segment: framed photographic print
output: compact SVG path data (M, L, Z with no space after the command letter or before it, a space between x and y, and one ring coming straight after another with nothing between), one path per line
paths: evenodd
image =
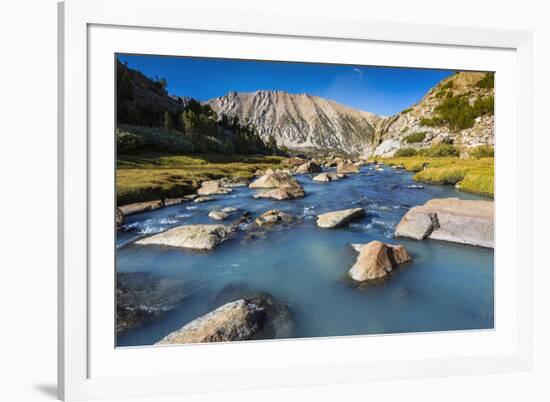
M531 35L527 32L257 15L213 15L187 9L176 1L70 1L59 4L60 145L59 394L65 400L168 395L182 393L527 370L531 364L531 115Z

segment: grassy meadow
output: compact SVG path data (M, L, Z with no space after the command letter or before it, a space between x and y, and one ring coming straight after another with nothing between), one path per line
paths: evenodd
M170 155L154 153L136 155L118 154L116 175L117 195L117 204L122 205L135 202L182 196L195 191L198 181L225 177L232 178L252 178L256 170L281 167L280 164L284 157L265 155L228 155L212 153L208 154L178 155Z
M413 177L413 179L421 182L433 184L451 184L456 186L460 190L482 195L494 197L494 157L487 157L462 159L458 157L433 157L414 155L416 156L385 158L377 159L377 162L382 162L387 165L394 166L402 165L408 171L417 172Z

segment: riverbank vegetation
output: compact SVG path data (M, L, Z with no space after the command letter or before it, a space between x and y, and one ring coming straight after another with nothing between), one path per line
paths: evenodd
M212 153L204 154L180 155L152 153L138 154L118 154L116 177L117 197L117 205L123 205L129 203L174 197L180 197L195 191L199 181L226 177L230 179L249 179L253 177L256 170L263 170L280 168L284 157L269 155L244 155L238 154L228 155Z
M469 159L460 159L458 155L432 156L441 154L440 150L428 149L421 153L402 152L400 156L376 160L391 166L401 166L406 170L417 173L412 178L421 182L433 184L449 184L454 185L460 190L492 197L494 196L494 151L492 147L483 146L471 150Z

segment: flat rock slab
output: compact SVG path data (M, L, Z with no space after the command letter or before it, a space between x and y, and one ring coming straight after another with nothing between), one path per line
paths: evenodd
M208 202L217 200L216 199L215 197L205 196L201 196L199 197L195 197L193 201L197 203Z
M234 231L229 227L224 225L208 224L203 225L184 225L170 229L164 232L138 240L135 244L146 245L159 245L175 247L195 250L206 251L211 250L215 247L229 238L229 235Z
M220 183L221 182L219 182L215 180L209 180L211 181L206 181L202 183L200 188L197 190L197 194L202 195L211 195L226 194L232 191L231 189L222 187Z
M317 226L323 228L335 228L340 226L354 219L360 218L365 216L365 212L363 208L353 208L350 209L335 211L319 215L317 221Z
M356 244L352 245L359 253L356 262L350 270L349 275L354 280L360 282L382 279L388 276L395 266L412 260L406 249L401 245L393 245L377 241L373 241L367 244Z
M118 208L122 213L124 215L129 215L142 212L147 211L158 209L164 207L164 204L162 200L155 200L151 201L135 203L119 206Z
M419 240L427 238L490 248L494 248L494 202L482 200L463 200L456 198L446 198L444 199L432 199L422 206L414 207L407 212L396 228L395 235L399 236L408 237Z

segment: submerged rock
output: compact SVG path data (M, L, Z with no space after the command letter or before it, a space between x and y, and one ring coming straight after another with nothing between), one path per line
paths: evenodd
M221 221L226 219L236 212L240 210L239 209L234 207L225 207L223 208L218 210L214 210L210 211L208 215L211 219Z
M365 216L365 212L363 208L351 208L353 209L340 210L318 215L317 226L323 228L335 228L344 224L354 219L360 218Z
M337 165L337 169L336 172L342 174L348 174L359 173L360 169L360 167L350 163L349 163L342 162Z
M313 173L321 172L322 171L321 166L320 166L316 163L312 161L309 161L297 167L295 171L296 174Z
M187 197L178 197L176 198L168 198L164 199L164 206L168 206L177 205L189 201L189 198Z
M394 267L405 262L411 261L412 257L408 253L402 245L390 245L376 240L364 245L353 245L355 249L360 252L355 263L349 272L350 277L356 281L361 282L372 280L381 279L387 277Z
M146 245L160 245L183 248L197 250L207 251L212 249L229 238L234 229L228 226L212 224L207 224L203 225L184 225L173 228L161 233L138 240L135 244Z
M188 323L178 330L171 333L156 344L182 344L212 342L221 342L266 339L273 339L282 335L275 330L279 325L276 321L282 319L291 319L287 307L278 302L270 296L264 295L259 295L254 297L241 299L224 304L213 311Z
M222 187L219 181L215 180L209 180L211 181L206 181L202 183L200 188L197 190L197 194L202 195L207 195L226 194L232 191L231 189Z
M280 223L290 223L293 219L291 215L282 211L278 210L269 210L256 219L255 222L257 226L262 226Z
M216 200L216 198L214 197L205 196L202 196L194 198L194 202L197 203L208 202Z
M116 300L116 332L119 334L161 318L168 312L177 307L184 299L192 294L197 289L190 284L175 279L144 272L133 272L129 273L117 273Z
M211 219L215 220L220 221L227 219L230 215L230 213L224 212L220 210L211 210L208 215Z
M233 207L225 207L221 209L222 212L232 214L230 213L238 212L239 210L239 208Z
M446 198L444 199L432 199L422 206L418 206L409 210L397 225L395 232L396 236L408 237L419 240L427 238L484 247L494 248L494 201L470 200L463 200L456 198Z

